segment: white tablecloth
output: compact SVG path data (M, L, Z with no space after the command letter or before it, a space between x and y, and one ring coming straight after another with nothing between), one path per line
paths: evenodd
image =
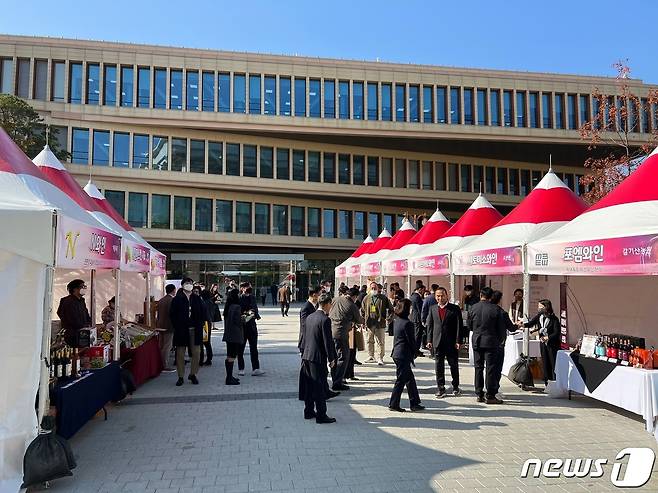
M523 334L509 335L506 340L502 374L507 376L512 365L516 363L523 350ZM529 342L529 356L534 357L540 357L540 341L532 339ZM472 344L472 332L471 335L471 342L469 345L469 363L472 367L474 364L474 358Z
M613 405L642 416L645 421L647 431L653 434L658 441L658 430L656 426L658 415L658 370L648 370L617 366L593 392L589 392L582 377L570 356L570 351L559 351L556 360L556 386L563 391L572 391Z

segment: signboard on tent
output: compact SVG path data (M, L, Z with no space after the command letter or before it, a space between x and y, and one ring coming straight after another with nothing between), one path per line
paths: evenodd
M150 273L155 276L162 276L166 275L166 256L158 252L151 252L150 265Z
M371 262L364 264L361 270L362 275L369 277L375 277L381 275L381 262L377 261L378 262Z
M521 246L515 246L482 250L464 253L459 255L453 254L453 261L455 264L455 270L464 275L492 275L515 274L523 271L523 254Z
M393 276L408 275L408 261L405 259L399 259L397 260L386 261L382 263L382 268L384 275L389 276Z
M335 272L336 277L341 278L345 278L347 274L347 268L344 266L338 266L336 269L336 274Z
M57 253L56 266L74 269L113 269L119 267L121 259L121 237L111 233L80 222L65 216L58 216L56 252Z
M349 277L356 277L360 276L361 272L361 265L359 264L354 264L350 266L349 265L348 272Z
M410 270L413 275L444 275L449 274L449 254L441 254L439 255L433 255L412 259L412 266Z
M541 244L537 246L528 245L528 268L530 272L552 275L599 275L603 276L626 275L647 275L658 274L658 236L654 235L635 236L548 244Z
M131 240L124 238L122 246L121 263L121 270L125 271L140 272L148 272L151 270L150 259L150 249L147 247Z

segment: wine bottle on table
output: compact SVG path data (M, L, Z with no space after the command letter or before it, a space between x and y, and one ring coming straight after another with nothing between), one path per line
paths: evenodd
M56 377L56 363L57 365L56 358L56 352L52 351L50 355L50 359L49 364L50 366L49 369L51 379Z
M66 371L67 377L71 377L73 376L72 367L72 350L70 347L68 350L67 348L66 361Z

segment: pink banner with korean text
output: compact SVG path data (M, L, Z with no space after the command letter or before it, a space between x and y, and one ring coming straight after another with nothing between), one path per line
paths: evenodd
M445 275L449 274L449 254L442 254L438 255L434 255L411 259L411 267L409 271L411 275Z
M57 252L56 267L79 269L113 269L119 267L121 256L121 237L111 233L80 222L65 216L59 216L57 231Z
M409 262L405 259L401 259L397 260L386 261L382 262L382 271L385 276L403 276L409 274L409 267L408 269Z
M361 270L361 275L369 277L373 277L380 276L382 272L381 266L381 262L377 261L378 262L371 262L363 264Z
M604 276L627 275L658 275L658 236L654 235L636 236L550 244L528 245L528 269L530 273L537 274L570 275L599 275Z
M120 268L122 271L143 272L148 272L151 270L150 259L150 249L146 246L140 244L131 240L124 238L122 245L121 265Z
M359 264L352 264L354 265L350 265L347 269L347 273L348 277L359 277L361 274L361 265Z
M454 272L460 275L491 275L518 274L523 272L523 264L522 249L519 245L514 247L506 247L482 250L458 255L453 254Z
M150 262L150 273L155 276L166 276L166 257L165 255L155 251L151 251Z

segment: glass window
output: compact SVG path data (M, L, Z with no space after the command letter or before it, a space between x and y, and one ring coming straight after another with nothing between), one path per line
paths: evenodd
M526 127L526 122L525 115L526 97L525 92L521 91L517 91L516 96L516 127Z
M170 195L165 195L153 194L151 198L152 201L151 205L152 209L151 214L151 228L158 229L170 229Z
M410 122L420 122L420 117L419 113L420 109L420 91L419 86L411 85L409 88L409 104Z
M199 111L199 71L192 71L188 70L186 73L186 110L191 111Z
M428 123L433 123L433 93L432 86L423 86L423 122Z
M398 188L406 188L407 185L406 180L406 161L403 159L395 159L395 186Z
M479 192L484 190L484 170L483 166L479 165L473 165L473 190Z
M215 110L215 76L214 72L203 72L202 77L202 111L209 111L211 112Z
M309 84L309 117L321 117L321 85L319 79L310 79Z
M336 115L335 110L335 80L324 80L324 118L335 118Z
M93 146L92 163L93 165L108 166L109 164L110 136L109 131L105 131L93 130Z
M650 133L650 107L646 98L642 98L641 101L642 112L642 116L641 131L645 133ZM595 102L595 106L596 110L595 114L598 112L598 108L596 108L596 99Z
M503 98L504 126L508 127L513 125L513 117L512 113L513 109L512 100L512 91L506 90L503 93Z
M347 154L339 154L338 164L339 172L339 184L350 184L350 156Z
M490 96L491 126L500 126L501 122L500 113L501 115L500 106L500 91L496 89L497 90L490 90Z
M212 199L200 198L195 198L195 231L212 231Z
M260 74L249 74L249 113L254 114L261 114L261 78Z
M381 108L382 116L382 120L387 121L392 121L392 89L391 84L382 84L381 86L382 110Z
M226 73L220 73L218 81L218 108L219 112L230 112L230 74Z
M269 115L276 115L276 77L272 76L265 76L264 85L264 114Z
M555 127L557 129L564 129L564 94L555 94L555 120L556 118Z
M361 155L352 155L353 177L353 184L358 185L365 185L365 157Z
M361 239L366 237L365 216L365 212L359 211L354 211L354 238Z
M106 199L109 203L117 212L121 217L125 218L125 192L119 191L105 190L104 195Z
M583 175L576 175L576 182L577 192L576 190L577 195L582 195L586 193L586 188L584 184L582 183Z
M0 58L0 93L9 94L13 94L13 60L8 58ZM64 82L63 71L64 65L62 62L62 102L63 100L63 80Z
M566 173L564 178L566 179L564 180L566 184L569 188L570 189L575 192L576 190L574 189L575 187L574 175L570 173Z
M197 173L205 173L205 140L198 140L190 139L190 172Z
M259 203L255 203L255 234L270 234L270 208L269 204Z
M133 192L129 192L128 197L128 222L132 227L143 228L147 228L148 210L148 195L145 193Z
M487 125L487 104L486 89L477 89L477 103L478 107L477 114L478 112L477 118L478 116L477 123L479 125Z
M120 105L124 107L132 107L133 105L134 72L133 67L129 66L121 66L121 94Z
M123 133L115 132L113 136L113 167L129 167L130 147L130 135L127 133Z
M473 98L473 88L464 88L463 92L464 104L464 123L468 125L474 125Z
M260 178L273 178L273 147L264 147L260 146Z
M458 191L458 164L450 163L448 166L448 186L449 191Z
M325 153L323 155L323 181L326 183L336 183L336 173L335 166L336 158L334 153Z
M208 142L208 173L213 174L223 174L223 144L220 142Z
M46 100L47 87L48 60L35 60L34 87L34 99L39 100Z
M577 129L577 116L576 95L572 94L568 94L568 117L569 129Z
M248 145L244 144L243 147L243 176L248 177L257 177L257 146L253 145Z
M497 170L497 185L496 194L508 194L507 173L507 168L498 167Z
M386 228L391 234L395 233L396 228L395 227L395 215L393 214L383 214L383 228Z
M536 187L537 183L538 184L542 177L542 172L540 171L534 171L533 169L532 174L532 188Z
M174 229L191 230L192 228L192 197L174 197Z
M140 107L144 107L148 108L150 104L150 68L146 67L138 67L138 83L137 106Z
M328 238L336 238L336 211L333 209L323 209L323 237Z
M422 166L422 189L427 190L432 190L432 161L423 161Z
M396 121L400 122L404 122L406 119L406 88L404 84L395 84L395 97L396 117Z
M519 169L509 168L509 195L519 195L520 191L519 180Z
M450 88L450 108L451 120L450 120L452 124L458 124L461 122L460 117L461 117L460 112L461 112L460 107L461 103L460 98L460 88Z
M349 102L350 96L349 85L349 81L339 81L338 108L339 106L339 119L350 119Z
M460 183L461 186L460 189L463 192L472 192L471 179L471 166L467 164L461 164L460 167L461 178Z
M393 187L393 163L391 158L381 158L381 187Z
M312 237L320 237L321 230L320 225L320 209L316 208L308 207L308 231L307 236Z
M351 215L351 211L343 210L338 210L338 237L342 239L348 239L352 238L352 226L351 222L352 217Z
M377 83L372 83L368 82L367 85L367 116L368 120L378 120L378 87Z
M70 103L75 104L82 104L82 89L83 85L82 76L82 63L70 63L69 67L70 71L69 90L69 99Z
M233 176L240 176L240 144L234 143L226 143L226 174Z
M295 206L291 206L291 236L305 236L305 212L304 207Z
M68 127L59 126L51 125L50 128L50 137L55 140L58 144L60 149L68 149Z
M353 118L359 120L364 120L364 91L363 82L353 82L352 86L353 92Z
M181 110L183 109L183 98L182 94L183 90L183 74L182 70L170 70L170 109Z
M415 160L408 160L409 176L409 188L415 189L419 189L419 161Z
M291 79L286 77L280 77L279 82L279 86L280 100L279 104L280 108L280 115L286 116L290 116L292 111L291 104Z
M56 61L52 63L52 74L51 78L52 90L52 100L58 102L65 102L65 63ZM12 93L10 76L5 76L2 77L0 92L5 93ZM0 67L0 72L6 74L11 74L13 64L13 60L2 60L2 63Z
M288 207L284 205L272 205L273 217L273 222L272 235L288 235Z
M215 219L216 223L215 230L217 232L227 232L229 233L233 232L233 202L229 200L215 200Z
M306 181L305 156L305 152L302 150L293 150L293 180L298 181Z
M153 169L158 170L168 170L169 166L169 157L168 159L169 151L169 146L168 137L153 136L152 143L152 149Z
M495 182L496 172L496 168L487 166L486 170L485 193L490 194L496 193Z
M531 128L538 128L538 93L532 91L529 95L529 122Z
M447 91L446 87L437 87L437 119L438 123L447 123Z
M149 165L149 135L143 135L133 134L133 161L132 168L148 169Z
M100 65L96 63L88 63L87 66L86 95L86 103L96 105L100 104Z
M172 144L171 171L187 171L187 139L175 138L171 139Z
M520 194L524 196L529 194L530 190L530 171L525 169L520 171L521 177Z
M588 95L579 95L580 107L580 127L590 120Z
M367 162L368 169L367 167L368 186L379 186L379 161L378 157L374 156L368 156Z
M435 189L441 191L446 190L446 164L441 162L435 163Z
M380 217L378 213L374 212L368 212L368 234L374 238L376 238L380 233Z
M321 182L320 156L320 152L314 151L308 151L308 181L315 182Z
M166 100L167 78L167 73L166 69L162 68L156 68L154 72L154 92L153 97L154 101L153 106L157 109L166 109Z
M236 204L236 233L243 233L252 234L252 223L251 210L252 206L251 202L245 202L238 201Z
M295 116L306 117L306 78L297 78L297 76L294 80L295 96Z
M246 113L246 78L244 74L234 74L233 79L233 112L238 113Z
M277 174L276 179L290 180L290 166L289 161L290 157L290 153L289 149L277 148L277 163L276 161Z
M552 128L552 99L550 93L542 93L542 122L543 128Z
M626 105L625 99L621 97L617 97L615 106L616 110L616 128L624 133L626 130L626 116L622 110Z

